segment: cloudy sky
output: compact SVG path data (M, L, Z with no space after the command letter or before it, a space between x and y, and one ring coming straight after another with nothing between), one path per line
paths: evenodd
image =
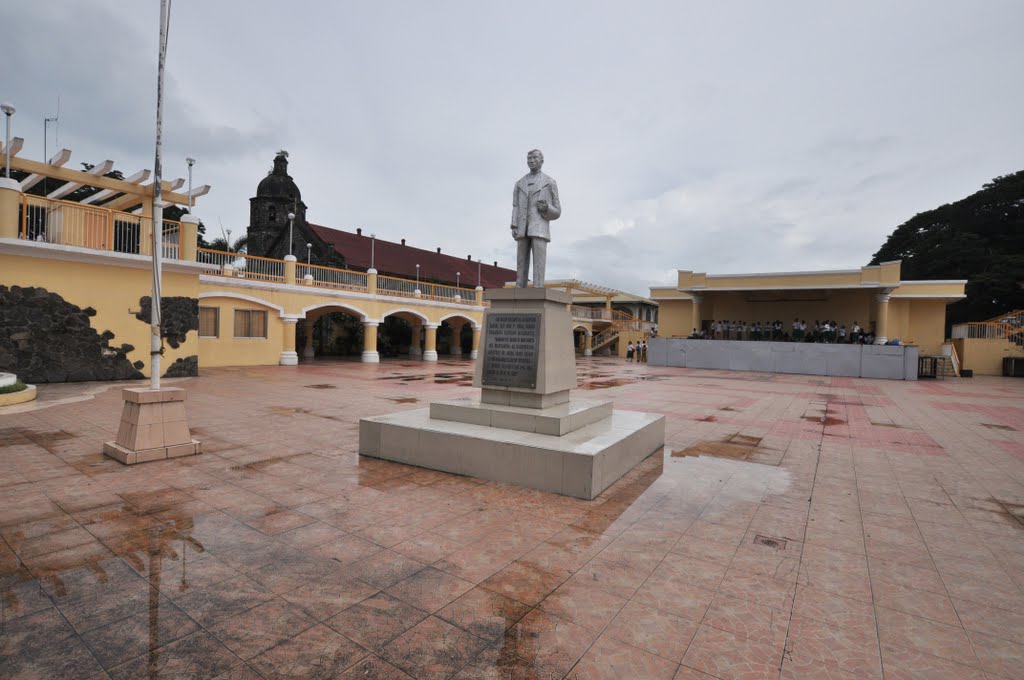
M921 211L969 195L992 177L1024 168L1023 2L1012 0L657 2L409 2L173 0L165 120L165 176L185 176L185 156L196 157L195 183L214 186L196 210L215 234L221 224L238 236L248 224L248 201L278 150L286 148L311 221L343 229L362 228L384 238L514 266L515 247L508 230L512 185L525 171L525 152L537 146L546 153L545 171L558 181L564 215L553 226L548 278L576 277L646 295L648 285L670 285L678 268L716 273L858 267L866 263L895 226ZM13 133L26 138L24 156L43 158L43 119L60 111L59 145L73 150L75 162L113 159L126 175L153 164L158 0L51 0L1 3L0 97L18 106Z

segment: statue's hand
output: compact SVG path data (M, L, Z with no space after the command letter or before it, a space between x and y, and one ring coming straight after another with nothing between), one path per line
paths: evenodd
M538 211L542 213L546 212L548 209L548 202L542 199L537 202Z

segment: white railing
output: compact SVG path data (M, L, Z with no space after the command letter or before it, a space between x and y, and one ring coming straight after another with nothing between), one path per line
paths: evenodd
M284 261L247 255L239 253L233 253L200 248L197 252L197 261L208 266L207 273L247 279L277 282L284 282Z
M298 264L297 269L297 278L304 282L307 276L312 276L312 286L361 291L366 291L368 287L368 277L366 273L314 265Z
M418 285L416 281L385 276L378 276L377 281L378 294L394 295L410 297L416 296L416 291L419 290L422 296L422 287L417 288Z
M22 198L19 237L26 240L102 250L144 255L151 255L152 218L78 203L23 194ZM164 219L162 239L163 246L162 254L164 258L178 259L180 251L180 223Z

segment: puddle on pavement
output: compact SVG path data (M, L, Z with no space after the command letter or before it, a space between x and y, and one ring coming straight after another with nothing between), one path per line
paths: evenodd
M830 416L824 416L806 415L801 418L810 422L820 423L826 426L834 426L846 424L846 420Z
M231 471L254 470L260 470L268 467L276 463L288 460L304 454L295 454L291 455L262 459L239 465L233 466L227 469Z
M992 429L1004 430L1009 431L1017 431L1016 429L1010 426L1001 424L981 423L984 427Z
M901 429L907 429L903 426L895 423L884 423L871 421L871 426L882 427L894 428Z
M336 385L330 384L314 384L305 386L303 387L314 389L337 389Z
M718 422L718 418L713 415L709 415L702 418L695 419L699 422Z
M401 404L412 403L418 403L419 399L412 397L391 397L386 399L390 401Z
M398 381L403 383L407 382L424 381L430 379L436 384L449 384L454 383L469 386L472 384L472 374L468 372L461 372L457 373L439 373L431 375L405 375L399 374L379 377L378 380L387 380Z
M734 434L721 441L701 441L687 448L679 450L672 450L671 457L695 457L708 456L712 457L747 461L750 456L759 451L761 438L738 434Z
M584 382L578 385L578 389L591 390L606 389L623 385L630 381L619 379L614 379L610 380L607 380Z

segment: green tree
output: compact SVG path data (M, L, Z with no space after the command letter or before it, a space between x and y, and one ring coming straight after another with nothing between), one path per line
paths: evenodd
M995 178L979 191L963 199L916 215L896 229L873 257L870 264L902 259L901 276L906 280L967 279L966 298L950 306L947 321L951 324L984 320L1005 312L1024 308L1024 170L1012 174Z

